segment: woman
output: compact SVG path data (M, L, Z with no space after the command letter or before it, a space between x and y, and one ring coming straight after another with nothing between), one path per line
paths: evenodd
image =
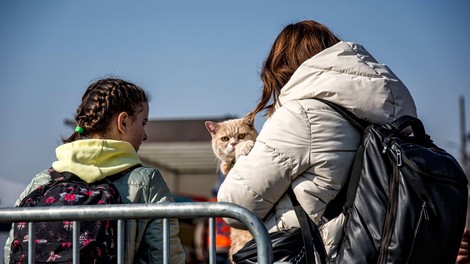
M416 116L416 106L407 88L387 66L380 64L360 45L342 41L323 25L314 21L302 21L286 26L281 32L275 41L261 71L263 90L260 101L250 115L252 119L260 111L265 110L268 117L250 153L239 159L227 176L218 193L218 200L237 204L247 208L263 220L269 232L300 227L291 204L285 192L292 186L297 200L313 221L321 226L321 232L328 255L333 256L341 233L343 219L342 215L332 220L323 217L326 205L334 198L345 183L361 137L357 130L346 120L328 106L313 98L319 98L333 102L346 108L362 119L376 123L387 123L403 115ZM243 228L235 221L227 219L230 225ZM274 206L274 214L268 214Z
M157 169L149 167L143 167L137 153L141 144L147 137L144 129L148 119L149 108L148 103L149 99L147 93L140 87L124 80L113 78L105 78L91 84L83 95L81 104L78 106L75 117L77 124L75 131L69 138L63 140L64 144L56 148L57 161L52 164L52 168L56 171L61 172L67 171L75 174L87 183L92 183L109 177L121 196L122 203L161 203L174 201L168 188L160 173ZM163 226L162 219L126 220L125 237L125 263L161 263L163 259ZM179 228L177 219L170 219L170 263L185 263L185 255L178 234ZM34 177L32 181L21 195L16 205L28 194L41 185L45 184L51 180L50 170L45 170ZM5 263L9 263L12 244L12 231L5 247ZM117 178L112 176L125 171L123 176Z

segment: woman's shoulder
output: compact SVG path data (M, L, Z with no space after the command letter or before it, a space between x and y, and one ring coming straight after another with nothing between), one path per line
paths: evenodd
M321 119L333 111L332 109L322 102L318 100L311 98L302 99L294 100L287 102L277 109L273 115L271 119L273 119L280 123L297 121L306 125L310 123L312 119Z

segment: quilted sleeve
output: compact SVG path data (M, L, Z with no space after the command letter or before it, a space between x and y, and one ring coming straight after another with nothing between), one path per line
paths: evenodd
M290 106L285 105L276 111L264 125L250 153L239 158L227 176L220 188L218 195L218 201L235 203L251 211L260 218L264 218L274 205L281 197L290 185L292 179L308 168L310 161L311 133L309 124L304 109L297 103ZM225 219L229 224L239 228L244 228L232 219Z
M136 255L139 260L135 260L135 263L161 263L163 260L163 219L154 219L149 221L146 227L141 244ZM158 170L154 170L150 178L150 182L147 197L147 203L157 203L174 202L174 200L167 185ZM185 263L185 255L179 236L179 224L177 219L172 218L170 221L170 263Z

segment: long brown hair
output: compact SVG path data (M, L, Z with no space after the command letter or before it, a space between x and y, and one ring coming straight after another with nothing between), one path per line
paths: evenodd
M82 101L76 111L75 118L77 125L83 129L83 132L75 132L68 138L63 140L64 144L93 135L103 135L107 130L114 115L122 112L126 112L132 117L143 103L149 103L149 95L140 87L127 81L116 78L105 78L97 81L88 86L87 90L82 97Z
M287 25L281 32L275 40L269 53L263 65L260 76L263 83L263 91L260 99L255 109L246 116L253 121L256 114L265 109L268 117L273 114L278 97L282 88L289 80L295 71L302 63L323 50L332 46L341 41L325 26L315 21L307 20ZM267 105L271 99L271 104Z

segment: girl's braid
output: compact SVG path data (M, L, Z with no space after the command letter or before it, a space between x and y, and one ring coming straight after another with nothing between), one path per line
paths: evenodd
M75 132L69 139L64 140L64 143L71 142L75 140L80 139L89 135L104 135L109 127L110 122L115 114L122 112L126 112L132 117L141 105L149 101L148 95L143 89L136 85L120 79L112 78L107 78L96 81L88 87L76 112L75 119L79 127L83 128L83 133L79 133Z

